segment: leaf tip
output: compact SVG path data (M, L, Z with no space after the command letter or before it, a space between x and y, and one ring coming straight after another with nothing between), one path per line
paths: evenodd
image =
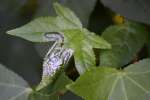
M13 35L14 34L13 30L9 30L5 32L7 33L5 34Z
M56 3L53 3L53 6L56 12L57 12L57 10L62 8L61 4L58 3L58 2L54 2Z

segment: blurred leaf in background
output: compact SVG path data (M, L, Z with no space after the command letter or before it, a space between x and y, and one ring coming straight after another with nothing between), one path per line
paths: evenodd
M103 66L120 67L122 67L128 64L135 58L139 55L138 54L140 51L144 46L147 42L148 38L147 38L149 33L143 25L136 23L130 22L126 22L120 25L114 25L109 27L102 33L102 37L108 41L112 45L112 49L108 50L102 50L100 56L100 65Z
M26 81L22 79L22 78L12 71L8 69L2 65L0 63L0 100L27 100L29 95L32 91L32 90Z

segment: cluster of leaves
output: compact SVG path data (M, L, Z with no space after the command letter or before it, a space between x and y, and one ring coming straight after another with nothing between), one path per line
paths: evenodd
M0 74L0 88L6 91L0 91L1 97L4 100L10 99L15 100L55 100L59 99L59 94L65 93L67 89L87 100L136 100L134 99L143 100L149 100L150 96L150 86L149 84L150 80L148 79L150 76L150 59L145 59L135 63L129 65L133 59L137 56L137 54L148 40L148 33L143 25L137 23L131 22L126 22L120 25L114 25L109 27L99 36L83 27L79 20L71 10L55 2L54 6L57 16L55 17L44 17L38 18L25 25L21 27L7 32L9 34L20 37L33 42L49 42L43 38L44 32L56 32L63 33L65 39L64 42L64 47L74 49L74 54L75 66L77 70L80 75L77 80L73 82L73 81L66 76L64 72L60 73L56 78L56 80L51 83L45 88L39 91L33 89L22 79L14 73L10 71L1 65L0 68L4 72ZM96 66L96 60L93 49L96 48L100 51L99 59L100 66Z

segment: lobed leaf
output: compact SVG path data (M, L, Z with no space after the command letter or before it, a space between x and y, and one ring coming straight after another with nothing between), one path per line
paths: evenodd
M96 34L91 33L85 29L81 30L77 30L79 29L75 30L68 30L64 31L65 40L64 43L65 46L74 50L74 54L75 62L76 67L79 73L79 74L83 74L88 67L93 66L95 66L95 57L94 53L93 48L99 48L104 49L108 48L107 49L111 47L103 38L99 38L101 37L94 35Z
M123 70L117 70L113 68L105 67L94 68L89 70L82 75L73 83L67 86L70 90L80 96L86 100L149 100L150 98L150 84L149 86L150 81L149 76L150 78L150 66L149 68L150 63L150 59L144 59L146 60L141 60L140 62L133 64L129 65L128 67Z

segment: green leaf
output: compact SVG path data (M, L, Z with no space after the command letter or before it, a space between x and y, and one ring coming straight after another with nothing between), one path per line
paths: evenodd
M64 31L65 41L64 40L64 45L68 48L70 48L74 50L74 54L76 67L79 73L80 74L84 73L85 70L89 68L87 67L94 66L95 66L95 57L94 53L93 48L99 48L104 49L112 47L105 41L105 40L98 36L92 33L91 33L85 29L81 30L77 30L79 29L75 30L68 30Z
M17 28L13 30L11 30L7 32L8 34L20 37L33 42L47 42L43 37L44 33L49 32L61 32L62 30L69 29L76 29L76 27L65 20L64 21L62 17L40 17L42 18L38 18L23 26L19 28Z
M29 86L25 80L24 80L19 76L13 72L4 67L4 66L0 64L0 99L3 100L26 100L28 99L28 95L30 94L32 90Z
M112 47L112 49L108 50L102 50L100 56L100 65L103 66L120 67L121 67L127 64L136 57L137 54L147 41L148 33L144 27L145 26L139 25L141 24L130 23L126 23L122 25L116 25L109 27L103 32L102 37L110 43L111 43Z
M66 85L70 84L71 82L72 84L72 80L69 79L65 74L66 73L60 73L60 75L54 78L56 79L53 79L53 82L48 85L45 87L44 87L37 91L36 90L32 92L32 94L30 96L29 100L59 100L58 98L60 97L58 96L63 94L67 91L66 89Z
M105 67L100 67L91 69L86 72L77 79L76 82L73 83L67 86L70 90L80 96L86 100L149 100L150 96L150 84L149 86L150 81L149 76L150 78L150 66L149 68L150 63L150 59L146 59L137 63L129 65L128 67L123 70L117 70L113 68Z

